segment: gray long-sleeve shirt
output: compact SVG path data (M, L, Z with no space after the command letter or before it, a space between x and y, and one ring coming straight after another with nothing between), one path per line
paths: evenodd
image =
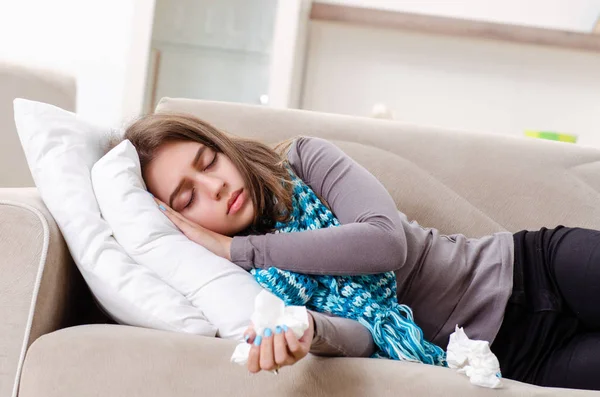
M398 301L410 306L413 310L416 323L422 328L425 338L445 349L456 324L462 326L469 337L493 342L502 322L506 304L512 289L514 247L511 233L504 232L481 238L468 238L459 234L447 236L409 221L405 215L398 211L393 200L385 188L373 175L328 141L316 138L298 138L288 151L288 160L295 173L329 204L342 226L288 234L271 234L234 237L231 246L231 261L246 269L275 267L300 273L337 275L360 274L372 274L390 271L395 271L398 285ZM332 353L331 346L335 342L339 354L368 356L375 347L368 331L356 321L316 315L315 320L317 331L314 346L327 345L323 353Z

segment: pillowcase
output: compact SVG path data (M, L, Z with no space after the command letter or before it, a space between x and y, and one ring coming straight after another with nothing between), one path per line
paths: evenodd
M249 273L229 261L214 254L200 245L188 239L160 210L147 190L143 180L137 151L130 141L125 140L114 148L93 166L92 173L92 181L98 203L103 216L112 228L116 240L136 262L158 274L164 282L182 293L192 304L203 312L212 325L216 326L220 337L241 340L244 331L247 327L254 309L254 300L262 289Z
M92 165L103 156L110 130L89 124L72 113L48 104L22 99L14 99L14 110L16 126L32 175L42 199L58 224L76 264L101 307L119 323L150 328L214 336L216 331L200 310L195 307L180 293L163 282L156 274L132 260L114 239L109 225L103 220L93 191L90 173Z

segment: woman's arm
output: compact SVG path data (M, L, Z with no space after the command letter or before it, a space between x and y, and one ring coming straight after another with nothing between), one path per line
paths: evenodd
M375 352L375 346L370 333L366 328L356 321L342 318L330 317L321 313L309 311L309 328L299 340L292 331L277 326L275 330L266 330L260 337L256 335L254 328L250 326L244 333L247 343L251 344L247 364L248 370L252 373L256 373L262 370L272 371L284 366L293 365L305 357L309 352L316 355L326 356L369 357Z
M321 356L365 357L369 357L375 352L376 346L369 330L357 321L350 319L325 315L325 314L311 311L314 322L315 329L315 333L310 350L310 353Z
M252 236L235 236L231 242L230 254L232 262L246 269L276 267L286 270L307 274L345 275L356 274L374 274L399 269L406 260L406 238L395 203L383 185L371 174L334 145L325 140L316 138L299 138L292 146L288 155L289 162L298 176L329 204L342 226L294 233L281 233Z

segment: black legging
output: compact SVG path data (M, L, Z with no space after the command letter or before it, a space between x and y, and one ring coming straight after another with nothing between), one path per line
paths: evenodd
M525 231L514 234L515 248L515 264L513 290L500 331L492 346L492 350L498 357L504 377L545 386L600 390L600 231L577 228L559 227L555 229L543 229L535 232Z

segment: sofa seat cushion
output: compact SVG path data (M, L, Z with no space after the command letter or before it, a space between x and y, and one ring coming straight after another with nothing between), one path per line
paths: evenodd
M115 325L88 325L64 329L41 337L31 347L26 357L19 397L50 397L103 395L112 397L161 396L196 397L200 395L217 396L421 396L459 395L464 396L498 396L498 390L485 389L470 385L467 378L449 369L419 364L376 359L354 358L325 358L309 356L293 367L283 368L277 376L270 373L249 374L245 368L228 362L236 342L222 339ZM543 388L506 380L504 394L508 392L521 396L573 396L596 395L590 392Z

